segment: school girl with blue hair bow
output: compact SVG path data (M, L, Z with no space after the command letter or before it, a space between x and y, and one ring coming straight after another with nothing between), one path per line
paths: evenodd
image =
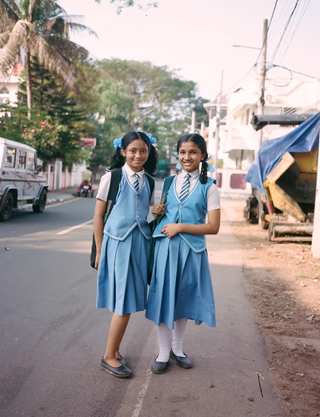
M182 172L173 178L166 199L166 204L156 204L151 212L156 216L164 215L155 230L153 236L156 240L154 252L154 262L146 312L146 317L156 323L158 332L159 352L151 367L152 372L159 374L166 371L170 357L181 367L187 369L192 367L192 362L185 354L183 350L183 341L188 320L194 320L197 325L204 322L211 327L215 327L215 308L211 278L205 239L205 235L218 233L220 225L220 205L219 194L214 180L207 175L209 165L206 161L208 157L205 140L200 134L188 134L181 137L177 144L177 151ZM170 342L171 330L173 330L172 345ZM201 164L201 173L199 169Z
M145 310L147 293L147 267L150 242L150 229L146 219L150 206L154 206L154 193L150 193L155 180L147 175L155 173L158 159L157 152L153 145L156 141L153 137L142 132L131 131L121 138L114 141L115 150L110 170L121 168L121 178L118 191L113 208L104 226L104 219L112 176L111 172L106 173L101 179L97 196L94 218L94 232L96 244L96 254L95 267L98 271L97 296L97 308L108 308L113 314L105 353L101 360L100 366L112 375L121 378L129 377L132 373L120 353L120 345L126 329L131 313Z

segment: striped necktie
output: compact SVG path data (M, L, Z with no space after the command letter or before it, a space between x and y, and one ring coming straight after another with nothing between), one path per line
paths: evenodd
M189 194L190 178L191 175L190 174L186 174L185 177L185 179L181 189L179 197L181 202L185 200L185 199L188 195Z
M136 191L138 192L139 190L139 177L137 173L135 173L134 176L134 181L133 185Z

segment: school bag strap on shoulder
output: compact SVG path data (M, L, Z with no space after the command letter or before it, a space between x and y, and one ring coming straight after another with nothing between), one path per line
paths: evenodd
M149 249L148 271L148 283L150 286L152 274L154 261L154 256L155 240L152 236L156 226L159 224L163 216L159 216L151 222L149 224L151 232L151 237ZM161 197L160 202L160 203L165 204L167 200L167 194L168 192L172 182L175 176L170 176L166 178L165 178Z
M153 177L152 179L152 176L145 172L145 175L148 181L150 189L150 198L151 200L151 196L152 196L155 184L155 181Z
M122 174L122 168L116 168L112 170L111 171L111 175L110 186L107 198L106 205L106 209L104 217L104 225L106 221L112 210L118 192ZM91 267L95 269L96 249L96 245L94 233L93 234L91 250L90 259L90 263Z

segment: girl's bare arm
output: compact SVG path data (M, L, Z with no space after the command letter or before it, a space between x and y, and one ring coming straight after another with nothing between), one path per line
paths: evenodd
M98 199L97 199L96 203L94 216L93 223L94 232L96 245L96 256L95 269L98 269L98 267L100 259L101 251L103 236L104 218L106 207L106 202L102 200Z

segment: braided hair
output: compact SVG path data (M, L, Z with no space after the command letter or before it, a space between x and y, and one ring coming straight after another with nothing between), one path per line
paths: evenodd
M207 175L208 169L208 165L206 161L208 157L206 142L204 138L200 135L196 133L192 134L188 134L184 135L178 140L177 147L177 151L179 154L179 149L182 143L185 142L190 141L194 142L205 156L203 160L202 161L202 166L200 174L200 182L203 184L207 183L208 176Z
M122 154L121 149L126 149L129 144L135 140L141 139L145 142L148 147L148 151L149 153L148 158L146 162L143 167L148 174L152 175L156 172L158 161L158 154L156 149L150 142L149 138L145 133L141 132L131 131L124 135L122 139L122 143L121 148L119 147L116 148L113 156L110 169L121 168L125 163L125 158Z

